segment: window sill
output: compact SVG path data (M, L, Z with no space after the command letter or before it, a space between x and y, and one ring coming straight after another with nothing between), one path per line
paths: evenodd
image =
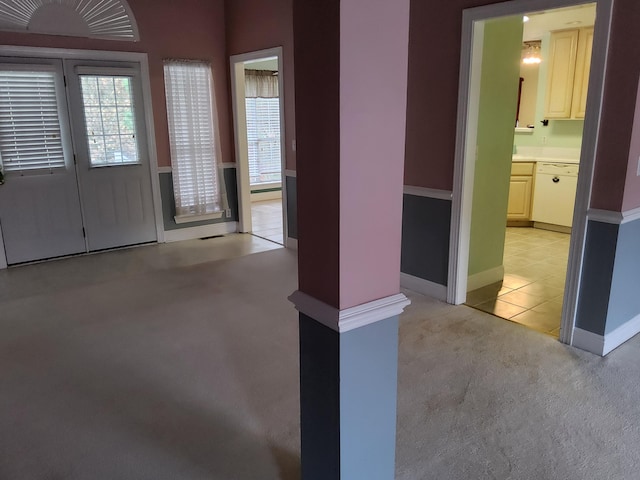
M174 221L175 219L176 224L180 224L197 222L218 219L222 218L223 214L223 211L216 212L207 214L198 214L186 215L174 216Z

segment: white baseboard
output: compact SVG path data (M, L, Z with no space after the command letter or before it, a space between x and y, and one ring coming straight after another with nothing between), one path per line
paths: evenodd
M276 200L282 198L282 190L273 191L254 193L251 194L251 202L256 202L270 200Z
M173 230L165 231L165 243L195 239L207 237L223 235L237 232L237 222L231 221L233 222L226 222L200 226Z
M292 249L297 250L298 248L298 240L294 238L288 237L286 239L286 247Z
M582 349L601 356L606 355L636 335L640 333L640 314L608 334L602 335L595 334L575 327L574 332L572 346Z
M473 275L469 275L467 281L467 291L472 291L494 283L502 281L504 277L504 266L501 266L492 269L486 270Z
M430 297L446 302L447 298L447 287L427 280L404 273L400 273L400 283L401 287L405 288Z

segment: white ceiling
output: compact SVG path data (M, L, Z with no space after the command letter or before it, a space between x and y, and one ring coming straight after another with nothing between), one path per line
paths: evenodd
M550 31L584 27L593 25L595 20L595 2L574 7L563 8L532 13L528 14L530 20L524 24L523 41L540 40L545 33Z

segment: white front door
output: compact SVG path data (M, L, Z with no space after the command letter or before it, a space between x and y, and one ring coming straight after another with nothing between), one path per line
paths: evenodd
M7 265L91 251L157 241L139 64L18 58L0 58L0 151L5 182L0 187L0 221Z
M0 62L0 147L1 163L4 175L4 184L0 186L0 226L2 230L7 263L11 264L84 252L86 247L69 131L61 60L2 58Z
M157 236L150 173L139 66L135 64L111 63L107 65L83 61L65 63L73 131L75 140L78 180L83 208L88 247L90 251L157 241Z

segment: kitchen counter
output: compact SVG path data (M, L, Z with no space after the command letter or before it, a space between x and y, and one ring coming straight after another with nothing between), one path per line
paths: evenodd
M515 154L511 157L513 162L535 162L556 163L579 164L579 158L569 158L547 157L537 157L525 155Z

